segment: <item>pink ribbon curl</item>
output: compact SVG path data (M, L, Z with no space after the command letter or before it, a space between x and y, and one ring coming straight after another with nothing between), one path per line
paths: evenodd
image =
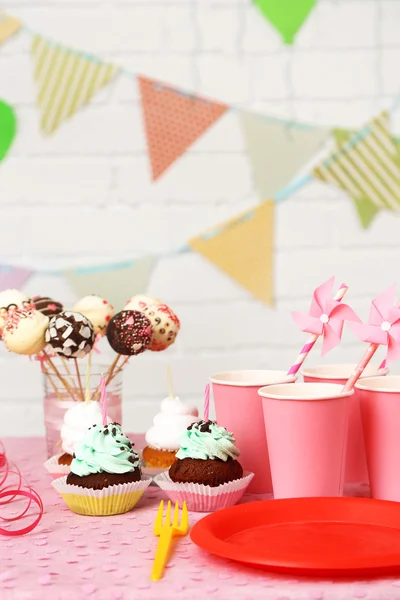
M35 506L39 509L38 514L33 516L33 520L27 525L18 529L13 529L0 526L0 534L7 536L18 536L26 534L32 531L39 523L43 515L44 510L43 503L38 493L29 486L24 480L18 468L15 464L9 462L2 442L0 440L0 521L12 523L29 517L30 509ZM26 498L28 501L19 514L7 517L1 514L1 507L8 505L17 499ZM17 482L8 483L11 476L17 476Z
M343 327L345 321L351 321L361 323L361 321L352 308L348 305L338 301L333 298L334 276L314 290L311 303L310 309L308 313L294 312L292 315L295 322L302 332L306 332L323 337L322 355L324 355L340 343L342 335Z

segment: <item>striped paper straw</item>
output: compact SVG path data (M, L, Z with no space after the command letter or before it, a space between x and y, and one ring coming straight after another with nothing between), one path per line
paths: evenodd
M107 399L106 386L105 379L104 375L102 375L100 381L100 387L101 397L100 399L102 415L102 423L104 427L107 426Z
M312 334L302 348L294 364L290 368L287 374L292 375L297 373L311 350L318 339L320 335ZM342 300L348 289L348 286L345 284L341 284L341 285L333 299L339 302Z
M210 385L207 383L204 394L204 421L208 421L209 417L210 397Z

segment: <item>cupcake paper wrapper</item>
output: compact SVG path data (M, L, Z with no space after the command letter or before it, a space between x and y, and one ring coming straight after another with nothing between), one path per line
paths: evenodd
M44 466L47 470L52 476L54 478L59 478L70 473L70 466L66 465L62 465L58 464L58 458L63 454L58 454L48 459L44 464Z
M215 487L194 483L176 483L171 480L167 470L155 477L154 481L166 494L171 501L182 503L186 501L188 509L195 512L211 512L232 506L239 501L253 478L254 474L248 472L240 479Z
M66 477L64 476L52 482L53 487L59 492L68 506L73 512L84 515L99 516L106 516L120 514L127 512L133 509L140 499L146 489L152 481L151 477L143 476L141 480L137 482L132 482L110 486L101 490L96 490L84 488L66 483Z

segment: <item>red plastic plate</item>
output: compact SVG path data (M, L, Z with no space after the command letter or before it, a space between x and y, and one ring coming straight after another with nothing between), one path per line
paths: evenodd
M319 576L343 576L387 574L400 571L400 503L358 498L301 498L247 503L212 513L196 523L191 532L192 541L203 549L222 557L272 571Z

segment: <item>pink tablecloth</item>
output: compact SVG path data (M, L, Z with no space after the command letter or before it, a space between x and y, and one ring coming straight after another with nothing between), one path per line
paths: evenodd
M178 542L163 580L157 583L150 582L149 577L157 542L152 532L155 514L163 494L158 488L150 487L138 506L131 513L114 517L97 518L80 516L70 512L50 484L51 478L44 469L45 451L44 440L39 438L4 439L8 456L15 461L30 484L41 494L45 507L45 513L39 526L31 533L23 537L12 538L0 536L0 600L78 600L82 599L111 600L193 600L208 597L220 600L349 600L353 598L377 600L400 599L400 577L366 581L323 581L289 578L251 569L210 555L193 545L188 537ZM191 523L196 522L202 515L190 514ZM256 497L248 495L244 501L253 501ZM361 488L357 495L364 495Z

